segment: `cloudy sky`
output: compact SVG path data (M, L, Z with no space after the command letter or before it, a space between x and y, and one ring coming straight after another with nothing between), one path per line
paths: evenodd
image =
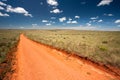
M74 29L98 30L120 30L120 0L28 0L0 0L0 28L19 28L38 28L42 29L43 28L54 29L58 28L65 29Z

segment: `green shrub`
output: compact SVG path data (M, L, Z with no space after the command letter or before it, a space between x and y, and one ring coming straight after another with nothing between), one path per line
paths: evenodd
M107 51L108 50L107 47L103 46L99 46L99 49L102 51Z
M107 41L102 41L103 44L107 44L109 42Z

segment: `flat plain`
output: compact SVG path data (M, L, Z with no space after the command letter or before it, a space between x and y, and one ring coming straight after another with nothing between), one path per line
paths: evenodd
M27 37L31 39L47 45L52 46L58 49L66 51L69 53L77 54L78 55L82 57L85 57L95 62L97 62L110 65L117 67L120 67L120 32L118 31L88 31L72 30L29 30L25 33Z
M27 61L22 60L22 61L19 59L24 59L29 60L27 57L31 57L30 56L33 58L32 61L35 61L35 64L37 60L34 59L34 55L32 55L34 52L38 52L37 55L41 53L45 51L46 54L49 54L49 56L53 55L57 55L60 56L60 55L56 53L62 53L62 51L67 53L66 58L62 61L67 60L69 60L74 54L82 58L86 59L86 63L88 61L92 61L92 62L104 65L108 65L113 67L115 72L115 76L120 76L119 67L120 69L120 31L92 31L74 30L57 30L53 29L55 30L0 30L0 72L0 79L4 79L4 77L7 79L4 80L8 80L8 77L6 78L6 75L10 73L11 74L16 72L14 71L18 68L13 69L13 66L18 66L13 62L18 62L17 64L20 64L20 69L22 65L21 62L28 66L27 63L28 65ZM34 41L39 43L42 44L41 47L41 49L43 45L46 47L51 47L50 49L41 50L39 46L36 50L34 46L40 45L35 43L34 42ZM21 45L20 42L20 34L21 34L26 37L25 38L23 37ZM8 54L15 48L17 54L13 53L9 55ZM29 54L27 53L30 53L29 48L30 47L32 51L31 55ZM16 56L17 55L17 56L22 55L21 58L19 57L16 58L18 59L14 59ZM57 50L59 50L53 54L54 49ZM34 71L36 69L31 69L31 71ZM60 60L55 58L57 57L54 57L55 60ZM8 59L10 56L11 55L12 58ZM74 65L74 61L70 63L72 64L73 63ZM30 45L28 41L30 41L31 45ZM53 53L52 55L49 52ZM90 74L89 72L86 74ZM52 50L50 51L46 51L49 50ZM32 42L31 40L33 40L33 42ZM22 45L22 47L19 46ZM25 44L26 46L26 47L24 46ZM23 52L20 51L24 50L23 51ZM25 57L24 55L26 55L26 57ZM69 63L69 61L66 62ZM26 70L28 70L27 69L23 69ZM46 72L46 70L43 71ZM49 74L45 74L48 75L50 75ZM65 57L60 57L63 58ZM52 65L47 65L50 66ZM28 40L29 38L30 40ZM39 56L35 56L37 57ZM51 57L50 59L52 59ZM5 67L4 65L5 63ZM31 68L27 68L29 69ZM116 71L117 69L118 71ZM53 73L49 73L51 74ZM27 75L29 75L28 73ZM85 76L84 74L83 76ZM27 42L24 42L25 41ZM11 60L12 59L14 60ZM49 60L48 61L49 63Z

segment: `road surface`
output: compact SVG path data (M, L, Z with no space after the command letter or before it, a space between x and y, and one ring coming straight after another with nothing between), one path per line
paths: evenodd
M106 73L106 72L80 60L76 58L72 57L71 57L67 59L67 55L66 55L61 52L56 50L57 49L52 49L48 47L41 44L39 44L28 39L23 35L20 36L20 41L18 46L17 55L17 71L16 75L17 75L16 79L12 79L15 80L117 80L115 77L108 73Z

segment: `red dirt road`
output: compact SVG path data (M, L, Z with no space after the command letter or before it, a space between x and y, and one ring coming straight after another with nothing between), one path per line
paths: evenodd
M17 75L16 79L12 79L15 80L117 80L114 76L94 67L91 65L81 61L82 60L76 59L78 58L71 57L68 59L66 59L67 55L66 55L61 52L54 49L52 49L43 45L36 43L28 39L23 35L20 36L20 41L18 47L17 56L18 62L17 60L17 65L18 67L16 75Z

